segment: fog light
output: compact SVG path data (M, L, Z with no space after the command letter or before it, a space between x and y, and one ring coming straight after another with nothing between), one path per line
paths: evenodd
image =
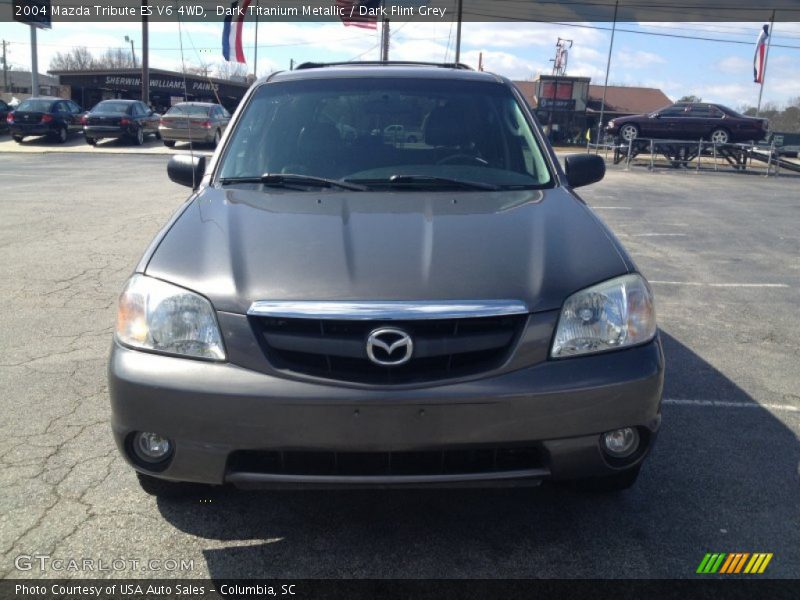
M610 455L616 458L623 458L629 456L635 452L639 445L639 435L637 429L628 427L608 432L602 435L603 446L606 452Z
M156 463L165 459L170 453L172 449L172 445L169 440L155 433L149 432L140 432L135 435L133 442L133 449L138 458L146 462Z

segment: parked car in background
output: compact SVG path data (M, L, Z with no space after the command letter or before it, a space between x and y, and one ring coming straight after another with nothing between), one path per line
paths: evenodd
M84 117L84 132L87 143L94 145L101 139L128 139L139 145L143 144L146 136L153 135L160 140L158 128L160 116L142 101L134 100L117 99L101 101Z
M543 479L561 480L592 490L618 490L632 486L660 428L664 364L650 287L616 237L572 189L600 180L606 171L602 157L584 153L565 157L563 171L523 97L507 78L450 65L348 64L344 66L305 66L264 78L251 87L215 155L174 155L167 166L170 179L194 189L189 199L151 244L122 291L108 374L114 437L145 491L165 496L186 491L180 482L257 486L349 486L534 485ZM382 131L415 113L423 124L421 142L399 146L376 134L347 139L333 121L357 131Z
M231 116L225 108L218 104L195 102L185 102L174 105L162 116L159 127L160 133L165 146L172 147L179 141L212 144L216 147L220 140L221 136L228 124Z
M0 99L0 131L6 131L10 128L6 120L9 112L13 110L6 102Z
M80 132L82 128L81 120L82 110L80 106L71 100L53 97L34 97L22 101L6 118L12 137L16 142L21 143L26 136L49 136L59 143L64 143L70 133Z
M652 113L616 118L609 122L606 129L608 133L617 137L626 142L639 138L652 138L682 140L697 140L702 139L722 144L749 141L760 141L767 134L769 122L765 119L744 116L722 105L705 103L677 103Z

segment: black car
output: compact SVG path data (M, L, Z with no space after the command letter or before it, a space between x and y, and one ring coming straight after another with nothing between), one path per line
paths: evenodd
M8 130L7 116L13 109L4 101L0 99L0 131L4 131Z
M608 123L607 132L627 142L637 138L654 138L680 140L709 140L718 144L749 141L758 141L764 138L768 130L769 120L744 116L722 105L705 103L677 103L652 113L615 118Z
M143 144L146 136L151 134L160 139L158 128L160 120L160 116L142 101L118 99L101 101L83 119L85 138L88 144L93 145L100 139L118 139L125 138L133 141L138 145Z
M6 120L13 138L16 142L21 143L26 136L48 136L55 139L59 143L64 143L70 133L80 132L82 128L81 122L82 110L80 106L71 100L53 97L34 97L23 101L16 109L9 113Z

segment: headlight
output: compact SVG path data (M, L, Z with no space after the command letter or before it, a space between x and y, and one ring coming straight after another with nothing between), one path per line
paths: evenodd
M652 294L645 280L639 274L629 274L585 289L570 296L563 305L551 353L552 358L559 358L601 352L635 345L651 340L656 334L656 321Z
M136 273L128 282L119 300L116 336L119 342L130 347L160 352L221 361L226 358L219 329L212 306L206 298L180 287Z
M614 126L614 121L612 120L610 120L607 125L607 128L613 128Z

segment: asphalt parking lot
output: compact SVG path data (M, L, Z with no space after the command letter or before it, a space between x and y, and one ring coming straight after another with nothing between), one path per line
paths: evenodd
M692 577L705 552L774 552L767 576L800 578L800 322L797 317L800 282L800 178L748 175L611 169L604 181L581 192L618 234L653 285L668 362L662 434L635 488L617 495L584 495L554 486L518 490L290 492L220 492L198 501L158 501L140 492L133 473L118 455L111 438L105 371L119 290L150 240L188 193L166 179L166 156L7 153L0 156L0 299L5 309L0 314L0 465L0 577L357 577L442 578L481 577ZM18 557L38 555L65 560L125 561L125 568L94 572L20 570ZM167 570L168 560L191 561L191 570Z

